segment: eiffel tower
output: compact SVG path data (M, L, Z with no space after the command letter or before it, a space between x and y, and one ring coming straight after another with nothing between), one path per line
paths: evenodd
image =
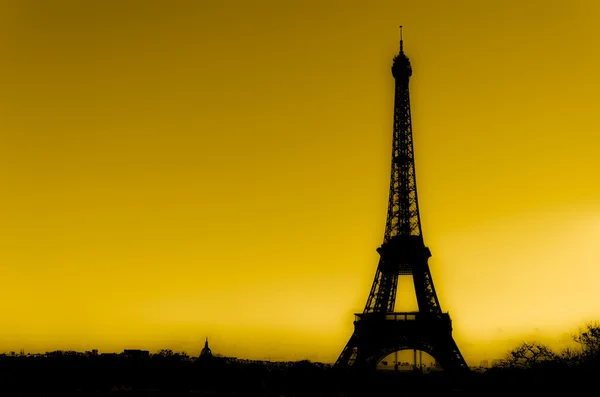
M434 286L428 263L431 253L424 243L421 226L417 195L409 94L409 80L412 74L410 62L403 50L402 30L400 30L400 53L393 58L392 72L395 82L395 97L391 177L387 217L383 244L377 250L380 257L374 280L363 313L355 314L354 331L335 364L335 368L362 369L375 369L377 363L390 354L403 349L429 353L446 372L469 370L453 338L450 315L442 311ZM418 312L394 312L398 277L412 274L418 308Z

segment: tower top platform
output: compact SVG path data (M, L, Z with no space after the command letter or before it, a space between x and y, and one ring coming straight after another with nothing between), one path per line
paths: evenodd
M409 59L406 55L403 50L402 26L400 26L400 50L398 55L393 58L392 73L395 79L399 80L407 80L412 74L412 70Z

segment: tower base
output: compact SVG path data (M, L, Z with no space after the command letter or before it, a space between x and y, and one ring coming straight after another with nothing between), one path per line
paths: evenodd
M439 363L443 370L449 373L469 371L469 369L452 336L452 328L449 313L434 314L415 312L394 312L392 313L367 313L357 314L354 323L355 328L352 336L335 364L335 368L345 368L355 370L374 370L378 362L393 352L406 349L419 350L428 353Z

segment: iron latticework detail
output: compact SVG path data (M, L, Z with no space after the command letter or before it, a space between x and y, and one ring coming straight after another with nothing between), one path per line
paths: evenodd
M431 255L429 248L425 246L422 233L417 194L409 90L409 80L412 74L411 64L403 49L403 43L401 38L399 54L393 59L392 72L395 82L394 117L390 187L387 216L383 244L377 249L380 258L373 283L363 313L356 315L355 330L336 363L336 367L372 368L387 355L397 350L412 349L424 351L430 354L448 371L459 370L468 368L452 336L451 320L448 314L442 312L435 290L427 260ZM418 312L394 313L398 280L400 275L412 275L415 289Z

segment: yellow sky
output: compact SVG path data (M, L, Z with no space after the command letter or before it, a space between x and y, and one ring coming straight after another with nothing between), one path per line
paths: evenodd
M452 314L455 338L469 364L498 357L522 339L531 337L556 343L586 321L600 318L600 229L599 136L600 4L596 1L325 1L321 0L257 1L13 1L0 1L0 339L0 351L61 349L119 351L125 348L172 348L198 354L207 335L214 353L250 358L335 360L352 332L352 314L363 309L375 271L385 223L390 164L393 100L392 58L398 52L398 25L404 25L405 50L412 62L411 98L419 196L425 240L433 255L429 262L442 308ZM403 279L398 296L412 298Z

